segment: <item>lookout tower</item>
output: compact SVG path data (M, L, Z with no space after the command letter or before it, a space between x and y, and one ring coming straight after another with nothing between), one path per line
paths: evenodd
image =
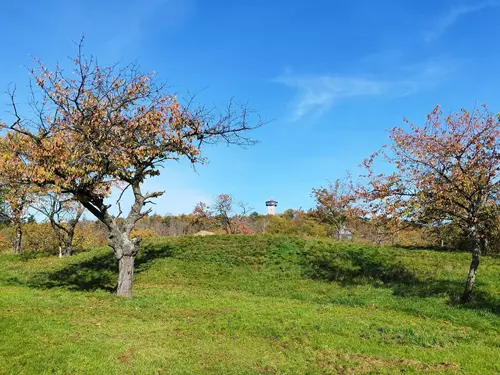
M275 209L278 204L278 202L272 199L265 202L268 209L268 215L275 215Z

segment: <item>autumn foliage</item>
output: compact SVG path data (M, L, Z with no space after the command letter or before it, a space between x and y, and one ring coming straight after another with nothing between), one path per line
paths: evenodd
M245 134L261 124L258 120L250 126L249 111L244 107L236 108L232 102L222 112L195 105L192 99L183 104L162 84L157 82L154 74L141 73L136 65L103 67L92 57L85 59L80 42L78 55L72 60L72 69L68 72L58 65L53 71L36 59L34 68L30 70L33 80L30 115L22 115L16 103L15 91L11 92L12 111L16 121L2 126L6 131L3 139L9 150L2 158L0 168L15 166L14 173L20 182L44 188L49 187L58 193L70 194L107 227L109 235L108 245L113 248L120 267L117 294L131 296L134 262L141 240L131 233L138 222L152 211L143 208L163 192L144 193L141 187L145 179L159 174L161 165L167 161L185 158L192 163L204 163L201 145L221 142L246 146L253 143ZM126 214L118 201L118 218L110 214L110 205L104 201L110 195L112 187L132 190L134 201ZM27 167L30 172L29 176L23 172ZM116 221L123 215L123 222Z
M355 205L356 198L350 176L348 175L344 180L338 179L331 183L326 187L316 188L312 190L312 195L315 200L316 206L315 210L320 221L329 226L334 237L340 238L341 230L347 226L348 218L357 216L359 213Z
M404 226L411 222L434 226L455 222L466 234L469 242L469 249L472 254L472 260L462 301L470 300L482 249L486 244L484 240L498 203L498 192L500 185L500 126L494 115L484 106L471 112L464 109L457 113L444 115L440 107L436 107L427 117L425 124L421 128L405 120L408 129L396 127L390 131L391 146L365 160L364 165L367 171L365 184L358 187L358 193L365 211L372 218L384 217L396 227ZM375 173L375 162L381 159L393 167L392 173Z
M212 226L222 230L224 233L231 234L250 234L251 230L245 222L245 219L251 209L244 202L233 203L233 197L229 194L220 194L215 197L213 204L210 206L203 202L198 203L193 210L194 219L194 223L204 229Z

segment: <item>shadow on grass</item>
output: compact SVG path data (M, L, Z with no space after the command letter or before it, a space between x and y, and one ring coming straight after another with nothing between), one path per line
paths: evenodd
M464 269L464 281L439 278L434 268L420 269L417 274L399 261L395 250L364 247L360 248L346 247L335 251L327 244L317 244L298 251L297 255L305 276L314 279L326 281L334 281L346 286L355 285L372 285L376 287L390 288L395 295L405 297L448 297L451 304L458 304L464 286L466 273ZM60 287L72 290L87 291L100 290L115 291L118 269L117 262L112 251L95 255L90 259L69 265L62 269L55 271L39 273L28 282L29 286L43 289ZM155 260L175 256L172 244L152 242L142 246L135 263L135 273L141 273L150 268ZM465 307L477 309L486 309L500 314L500 297L488 294L480 283L475 291L473 301ZM204 253L205 247L197 247L187 246L194 252ZM279 260L285 269L289 261L286 257ZM253 256L269 257L271 253L264 255L259 252ZM219 257L208 257L206 261L215 261Z
M482 309L487 309L500 315L500 299L480 289L482 284L477 285L471 302L465 305L460 304L460 297L465 285L465 271L463 281L440 279L433 278L432 271L426 272L418 276L406 267L402 262L397 260L389 254L376 251L348 251L316 253L312 256L305 256L305 275L314 279L337 282L343 286L365 285L369 284L376 287L391 288L395 296L408 297L429 297L448 296L451 305L461 305L465 308Z
M35 275L28 283L28 286L39 289L64 288L69 290L82 291L87 291L104 290L110 292L115 292L118 274L118 263L113 253L110 251L105 254L97 255L90 259L77 263L72 264L60 270L49 272L42 272ZM148 244L141 248L135 262L135 272L138 273L146 271L155 259L169 257L172 253L172 249L169 245L156 246Z
M419 251L424 250L428 250L436 252L447 253L467 253L467 251L463 250L457 250L456 248L452 248L437 246L419 246L409 245L397 244L393 246L395 247L407 250L415 250Z

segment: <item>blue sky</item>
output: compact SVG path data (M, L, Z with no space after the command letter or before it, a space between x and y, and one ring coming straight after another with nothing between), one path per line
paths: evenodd
M1 33L0 88L5 88L14 81L22 92L28 77L24 66L30 64L30 54L39 57L50 66L74 53L73 41L86 34L85 51L97 57L102 64L138 60L145 71L155 70L180 95L202 91L200 101L209 105L222 105L232 97L247 103L270 122L253 134L260 144L248 149L221 146L205 149L211 163L194 171L184 162L166 164L161 176L147 182L146 189L167 191L154 208L160 214L190 212L198 200L209 201L218 193L228 193L263 213L265 200L271 197L279 201L278 209L312 207L311 189L343 176L348 169L355 175L361 160L386 142L388 129L401 123L404 116L418 124L437 103L447 111L473 107L476 102L485 103L495 112L500 110L499 80L500 1L410 0L306 1L284 0L223 0L33 1L2 2L0 14ZM8 98L3 94L0 101L6 111Z

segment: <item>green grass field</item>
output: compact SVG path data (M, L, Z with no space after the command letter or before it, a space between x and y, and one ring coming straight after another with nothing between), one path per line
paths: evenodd
M44 257L26 258L0 255L0 374L344 374L441 373L500 374L500 259L485 257L479 270L475 302L466 308L457 304L469 263L468 254L364 246L277 236L210 236L161 239L145 242L138 258L133 299L119 299L111 293L116 277L116 264L109 249L97 249L66 259Z

